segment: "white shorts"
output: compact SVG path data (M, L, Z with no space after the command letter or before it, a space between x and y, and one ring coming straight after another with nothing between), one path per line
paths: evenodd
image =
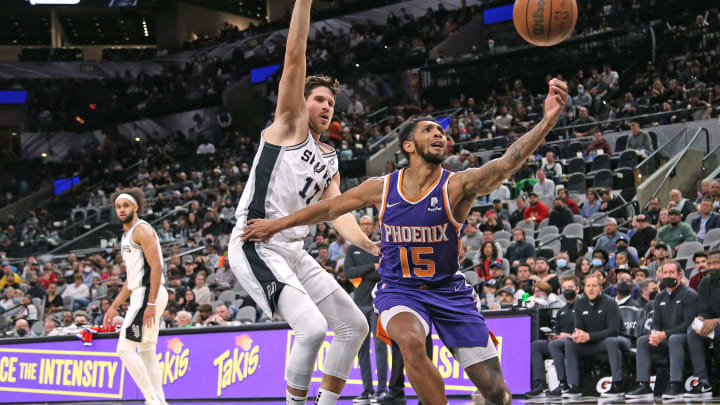
M155 321L151 327L143 326L142 335L142 343L151 343L156 344L158 339L161 319L168 302L168 294L166 288L161 285L159 289L156 301ZM142 307L145 291L145 287L141 287L132 291L130 298L130 304L119 335L120 339L118 345L129 343L134 344L139 343L126 339L125 335L126 329L133 321L137 313Z
M328 272L311 256L304 250L302 240L284 241L281 236L276 235L267 242L244 243L240 238L244 228L234 227L229 244L228 253L231 268L238 281L241 285L266 314L271 315L277 312L276 304L282 285L292 286L302 292L308 294L316 304L341 287Z

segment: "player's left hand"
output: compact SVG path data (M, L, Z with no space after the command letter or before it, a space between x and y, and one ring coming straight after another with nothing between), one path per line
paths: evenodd
M380 252L381 245L381 241L375 242L369 241L367 245L365 246L364 250L371 254L375 256L379 256Z
M155 321L155 317L156 307L154 306L147 306L144 312L143 319L143 323L145 327L152 327Z
M718 321L715 319L703 319L702 321L703 325L702 326L699 335L707 337L718 325Z
M258 218L249 220L241 236L241 240L244 242L250 241L251 242L263 242L271 238L277 231L273 229L273 220Z
M568 93L567 83L554 77L549 83L549 91L544 104L545 118L551 121L556 122L567 105Z

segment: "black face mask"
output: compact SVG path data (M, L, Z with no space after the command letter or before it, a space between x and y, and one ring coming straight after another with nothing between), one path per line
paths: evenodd
M658 291L651 291L649 295L650 300L654 300L656 297L658 293Z
M632 286L626 282L622 282L617 285L617 292L624 295L629 295L632 290Z
M555 205L554 210L560 212L558 211L562 211L563 207L561 206L556 206Z
M568 301L572 301L573 300L577 297L577 293L575 290L571 289L566 289L568 290L564 290L563 293L564 298Z
M711 270L708 270L709 276L711 279L711 281L716 282L720 281L720 269L715 269Z
M621 245L617 245L616 250L616 251L620 252L625 251L627 250L627 246L623 244L619 244Z
M678 283L678 281L676 278L666 277L668 278L664 278L662 281L663 286L667 289L670 289L676 287Z

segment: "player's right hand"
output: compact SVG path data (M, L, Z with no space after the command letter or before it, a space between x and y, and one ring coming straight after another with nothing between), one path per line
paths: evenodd
M241 236L241 240L244 242L250 241L251 242L263 242L269 239L277 232L274 228L274 220L258 218L249 220Z
M103 326L104 328L108 328L111 326L113 318L118 315L116 308L110 307L106 313L105 314L103 320Z

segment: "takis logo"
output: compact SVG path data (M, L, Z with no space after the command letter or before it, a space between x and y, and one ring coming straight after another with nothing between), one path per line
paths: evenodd
M224 351L221 355L214 359L213 364L218 368L217 391L218 398L224 389L237 382L242 382L250 376L254 375L259 364L259 346L253 345L253 341L248 334L243 334L235 337L235 348L232 349L232 355L230 349Z
M163 385L171 384L173 383L185 375L189 367L189 348L183 349L183 342L177 337L168 341L167 346L168 350L163 353L158 353L158 360L160 361L161 373Z

